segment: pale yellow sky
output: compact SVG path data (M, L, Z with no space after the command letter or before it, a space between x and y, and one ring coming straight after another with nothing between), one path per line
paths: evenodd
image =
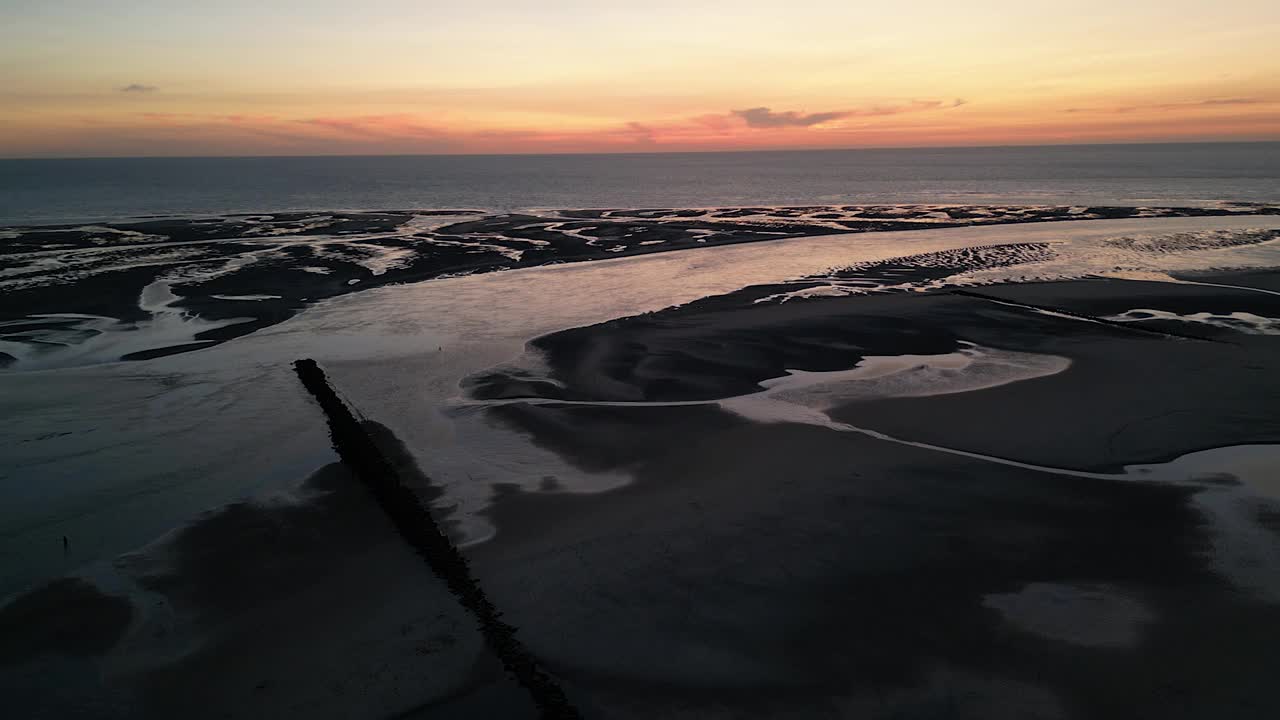
M1187 140L1280 139L1280 3L1251 0L1043 4L1020 2L902 2L877 5L831 0L713 2L486 1L279 2L156 0L112 4L85 0L10 0L0 12L0 156L25 156L626 151Z

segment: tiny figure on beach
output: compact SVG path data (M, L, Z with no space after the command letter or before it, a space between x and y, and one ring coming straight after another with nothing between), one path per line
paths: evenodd
M62 538L62 543L63 549L65 554L69 552L69 542L68 537L64 535Z

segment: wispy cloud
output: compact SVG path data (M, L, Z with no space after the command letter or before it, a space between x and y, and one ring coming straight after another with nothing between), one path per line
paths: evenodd
M1104 107L1066 108L1063 112L1070 113L1110 113L1115 114L1130 113L1140 111L1186 109L1201 107L1255 105L1268 103L1269 101L1260 98L1242 97L1233 98L1214 98L1195 101Z
M344 135L361 136L371 138L435 138L446 134L439 128L425 124L416 116L411 114L387 114L381 115L319 117L303 119L296 123L327 129Z
M878 105L846 111L845 116L856 117L870 117L894 115L906 113L955 108L968 104L964 99L957 98L950 102L939 100L915 100L905 103L893 105Z
M229 142L231 138L269 138L290 149L312 148L325 152L388 152L633 151L659 148L698 149L758 145L762 147L837 142L857 142L894 124L869 122L881 116L944 111L965 104L959 100L917 100L824 112L776 111L764 106L667 120L630 120L607 126L574 128L526 126L491 128L473 128L442 122L437 117L412 113L367 114L284 117L268 114L202 114L142 111L135 116L143 121L139 132L151 132L156 138L188 136ZM843 118L863 118L869 121L850 125L832 122ZM831 122L821 133L808 130Z
M1266 101L1256 98L1222 98L1220 99L1210 99L1202 101L1201 104L1206 105L1240 105L1259 104Z
M117 88L119 92L126 93L151 93L160 90L157 86L135 83L133 83Z
M688 116L621 118L612 123L567 126L532 122L487 127L450 118L447 113L416 113L304 115L261 113L136 112L67 114L65 123L52 126L38 117L0 135L0 153L28 156L104 155L387 154L432 153L616 152L667 150L708 150L989 144L1014 141L1019 143L1129 141L1148 139L1196 141L1233 137L1275 140L1280 115L1280 101L1239 96L1224 96L1181 103L1182 111L1112 114L1097 108L1092 115L1066 116L1053 109L992 124L989 115L973 116L951 109L966 104L961 100L888 101L840 110L842 118L818 125L791 124L770 128L750 127L742 116L731 111ZM824 115L796 111L795 116Z
M968 103L965 99L957 98L952 101L934 100L914 100L909 102L887 105L878 105L842 110L813 113L804 113L796 111L777 112L768 107L759 107L742 110L731 110L730 117L735 116L745 122L749 128L799 128L816 126L836 120L854 117L874 117L959 107Z
M758 128L805 127L817 125L847 116L847 112L840 111L813 113L807 114L794 111L776 112L767 107L757 107L741 110L732 110L731 114L743 119L749 127Z
M654 128L646 124L639 122L634 121L626 123L625 132L633 136L636 143L644 145L651 145L657 143L656 132Z

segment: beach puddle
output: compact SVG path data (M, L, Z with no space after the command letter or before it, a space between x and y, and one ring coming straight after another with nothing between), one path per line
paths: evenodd
M1280 335L1280 319L1264 317L1251 313L1240 311L1228 313L1219 313L1205 312L1185 314L1147 308L1140 308L1127 311L1104 319L1118 322L1175 321L1237 331L1241 333L1253 335Z
M761 382L762 392L716 401L720 407L741 417L760 422L798 422L840 429L845 426L830 419L825 410L853 402L888 398L929 396L968 392L1060 373L1071 364L1067 358L984 348L968 342L960 342L961 348L953 353L926 355L867 356L852 369L829 372L788 371L788 375Z

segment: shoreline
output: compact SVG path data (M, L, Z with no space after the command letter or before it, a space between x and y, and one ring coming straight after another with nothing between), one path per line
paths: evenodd
M157 219L89 226L60 225L7 228L8 240L0 245L0 262L8 262L0 283L9 300L0 316L0 360L14 369L56 366L83 341L108 339L103 349L86 354L88 362L143 359L202 349L278 324L322 300L373 288L471 274L799 237L1127 218L1280 216L1280 206L1242 204L1212 208L915 205L797 206L702 209L563 210L543 215L485 215L469 210L245 214L188 220ZM173 317L165 325L179 337L148 340L158 315L138 297L157 284L173 296L164 311ZM140 329L144 347L112 354L111 335Z

